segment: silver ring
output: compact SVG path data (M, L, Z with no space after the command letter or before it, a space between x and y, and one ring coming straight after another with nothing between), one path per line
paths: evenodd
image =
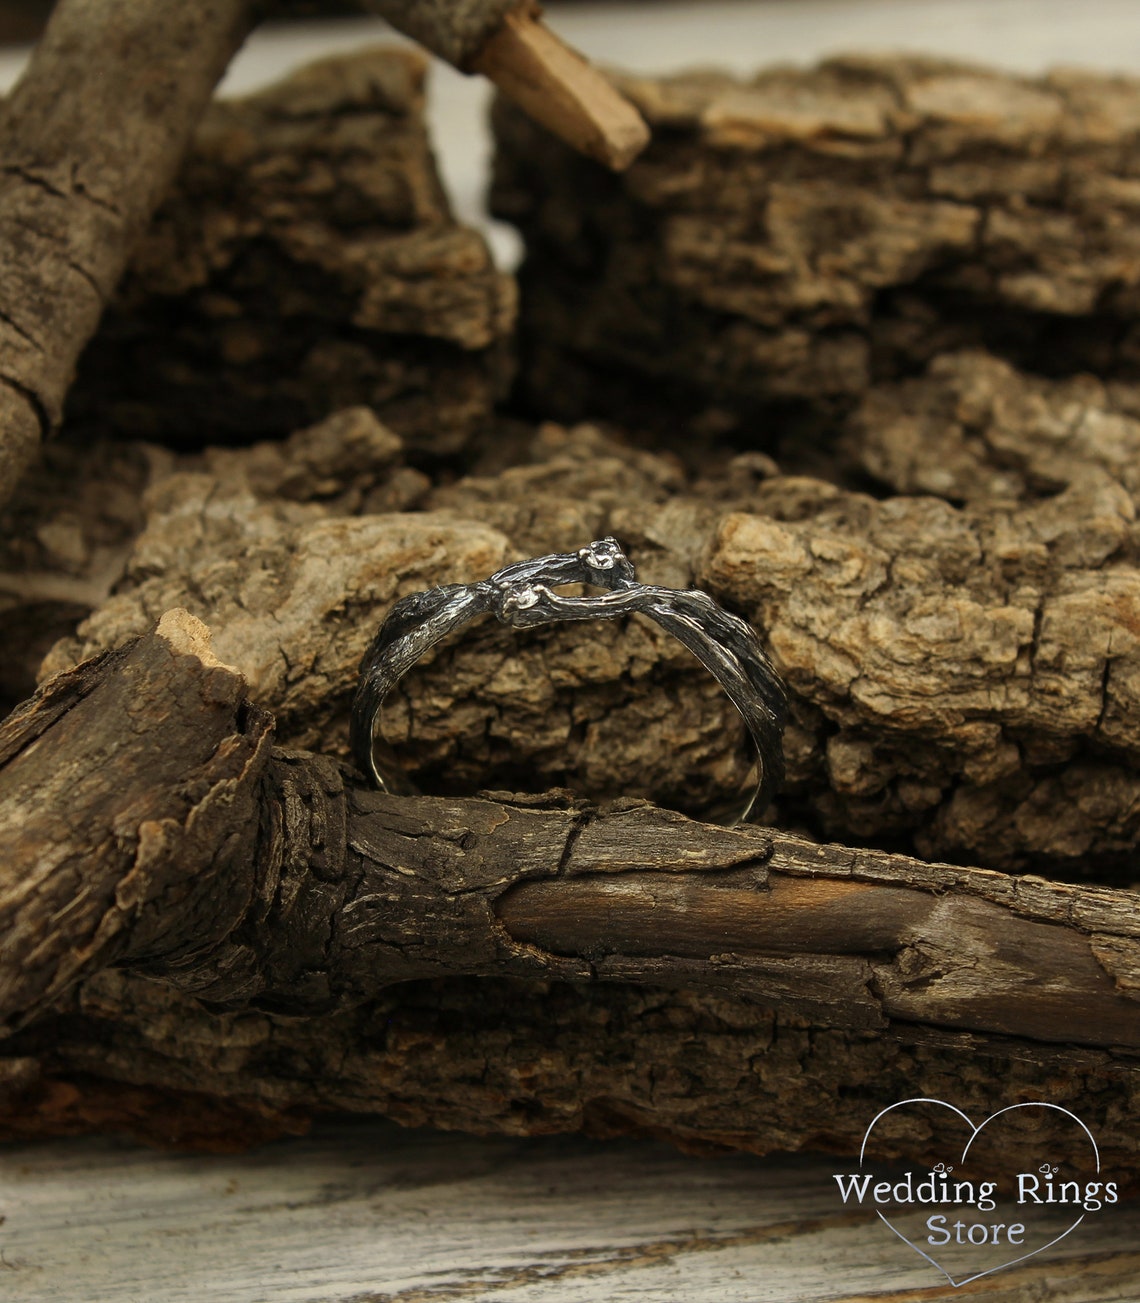
M634 568L614 538L608 537L572 553L550 555L513 564L474 584L441 586L405 597L394 605L362 659L351 715L350 740L354 762L381 790L402 794L415 790L405 777L379 767L375 753L382 703L403 675L430 649L455 629L480 616L491 613L507 626L522 628L564 621L610 619L641 611L688 648L717 679L744 720L756 747L758 772L755 790L728 822L754 821L764 811L784 771L782 739L787 713L786 689L748 623L721 608L707 593L696 589L678 590L637 583ZM607 590L603 594L574 597L558 595L553 588L578 582Z

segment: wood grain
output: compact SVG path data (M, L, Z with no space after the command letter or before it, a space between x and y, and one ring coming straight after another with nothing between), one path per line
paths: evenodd
M7 500L41 439L57 429L78 356L93 333L129 257L169 185L215 85L253 20L254 6L246 0L200 0L176 7L137 0L67 0L57 6L28 66L0 113L0 152L5 160L0 179L0 279L5 308L0 327L0 501Z
M1056 1303L1105 1303L1134 1297L1140 1210L1127 1206L1090 1218L1066 1241L1032 1261L955 1292L870 1215L841 1207L827 1160L691 1159L657 1144L475 1139L390 1126L324 1123L307 1139L276 1143L247 1156L216 1158L163 1155L101 1140L19 1147L0 1156L0 1280L12 1303L57 1303L84 1297L126 1303L145 1297L190 1303L221 1296L235 1303L287 1298L298 1303L418 1303L523 1298L541 1303L683 1299L688 1303L753 1303L760 1295L777 1303L938 1302L965 1297L1015 1303L1044 1289Z
M650 141L649 128L631 103L575 51L566 45L531 14L526 4L506 16L499 30L486 42L473 63L473 69L485 75L532 118L585 155L616 171L625 170Z
M774 1146L845 1145L858 1111L838 1090L861 1046L861 1072L876 1064L871 1097L890 1104L898 1072L920 1075L913 1045L930 1044L926 1093L961 1095L966 1077L987 1111L1026 1088L1091 1109L1104 1153L1117 1161L1136 1150L1132 1113L1121 1105L1140 1080L1136 893L1022 877L816 842L763 828L710 826L635 800L596 808L566 794L402 798L371 790L327 757L271 748L268 717L243 701L241 674L218 661L195 617L177 611L129 647L59 676L4 725L0 815L18 833L0 894L10 958L0 973L0 1010L15 1033L5 1041L9 1134L71 1128L84 1114L58 1097L57 1083L78 1072L196 1096L171 1106L199 1115L203 1090L249 1105L264 1127L266 1109L345 1108L509 1130L631 1129L764 1151ZM777 1045L800 1055L782 1026L834 1038L811 1095L756 1068ZM966 1071L969 1055L1021 1065L996 1083ZM620 1055L589 1030L599 1019L619 1032ZM904 1135L895 1152L926 1154L930 1138ZM702 1044L702 1073L683 1070L695 1039ZM570 1069L550 1044L576 1045ZM541 997L556 983L566 989L549 1008ZM86 892L72 885L81 861Z

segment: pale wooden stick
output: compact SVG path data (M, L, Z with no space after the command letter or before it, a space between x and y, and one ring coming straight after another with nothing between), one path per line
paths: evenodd
M597 70L547 28L529 5L509 14L471 62L471 69L489 78L534 119L581 152L616 170L624 170L647 145L651 133L639 113Z

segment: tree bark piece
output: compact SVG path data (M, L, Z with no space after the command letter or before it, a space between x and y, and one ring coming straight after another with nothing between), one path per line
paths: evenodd
M340 408L366 403L413 446L433 452L454 451L484 422L510 377L515 284L496 270L482 237L454 222L438 178L423 121L425 60L414 51L371 51L319 61L249 99L217 102L206 111L180 175L141 244L82 364L68 407L68 428L78 437L130 435L183 446L281 437Z
M264 712L239 711L242 679L210 655L205 627L182 611L163 618L151 640L52 682L47 691L7 719L0 734L0 761L3 765L0 824L7 849L0 892L0 934L4 938L0 976L0 1016L30 1017L87 973L98 971L118 959L130 935L135 946L164 948L163 937L171 923L193 921L192 947L208 946L242 906L247 885L232 871L231 855L248 862L255 852L257 814L248 797L233 799L245 769L254 764L268 726Z
M0 292L5 303L0 328L0 502L8 497L44 435L56 430L79 353L88 341L132 251L169 184L214 87L253 19L249 0L201 0L171 8L154 0L62 0L0 117Z
M241 701L242 678L215 660L200 624L176 611L130 649L55 680L8 722L0 778L0 815L17 833L2 893L5 956L0 1011L14 1034L3 1045L17 1099L41 1072L94 1070L84 1044L101 1020L116 1023L102 1072L142 1085L208 1088L286 1108L341 1099L350 1068L281 1077L256 1047L279 1026L294 1026L284 1045L331 1043L374 1059L365 1029L395 983L466 976L591 983L582 996L568 989L556 1026L577 1005L687 1008L697 1017L705 1002L750 1038L773 1017L842 1030L836 1045L874 1044L889 1059L898 1043L970 1046L1020 1061L1019 1086L1047 1071L1074 1084L1095 1063L1110 1070L1110 1090L1135 1089L1140 1037L1140 924L1135 893L1072 886L814 843L759 828L718 829L634 801L600 812L557 795L466 799L394 797L355 785L324 757L269 750L266 718ZM683 1124L674 1112L689 1087L665 1088L664 1130L726 1143L725 1115L738 1108L737 1142L761 1147L749 1102L710 1100L716 1125ZM633 1110L628 1079L610 1113L656 1126L648 1099ZM74 826L87 891L76 897L72 858L59 830ZM388 1091L361 1079L356 1107L375 1107ZM229 1012L220 1018L168 992L172 986ZM1108 1143L1120 1151L1127 1129L1107 1117ZM788 1131L804 1135L805 1119L793 1111ZM470 1095L469 1064L455 1066Z
M784 740L789 776L775 817L832 839L913 848L923 856L1131 884L1140 831L1135 720L1140 702L1132 495L1079 440L1071 446L1067 487L1051 497L952 504L929 498L874 499L818 480L776 474L747 456L699 479L687 478L675 460L635 450L584 426L572 432L546 427L535 435L524 465L418 492L415 512L354 515L392 500L404 472L378 468L372 496L302 502L250 484L251 454L214 455L213 470L174 474L150 490L148 523L116 592L45 663L51 673L141 633L172 605L184 605L217 630L218 655L242 668L258 697L277 713L283 742L345 755L348 704L362 652L392 600L432 584L483 579L505 561L573 547L613 532L628 546L643 580L681 588L695 583L753 620L794 693L793 721ZM670 638L636 622L517 633L489 623L472 628L409 675L385 710L384 726L400 760L427 791L567 786L596 799L643 796L696 815L732 798L746 780L750 755L737 714L711 678ZM1069 387L1040 386L981 358L969 374L977 401L1015 414L1032 392L1045 419L1132 430L1131 419L1092 400L1078 419ZM956 401L937 374L917 389L934 403ZM996 430L1021 428L1000 416Z
M24 1082L0 1111L0 1136L50 1134L116 1126L154 1138L156 1116L165 1115L172 1130L184 1122L189 1144L204 1128L204 1094L219 1100L226 1121L208 1140L209 1147L246 1146L274 1125L293 1131L314 1111L381 1113L409 1126L431 1125L476 1133L650 1135L693 1149L734 1148L756 1153L810 1149L857 1155L867 1124L882 1107L916 1095L948 1099L976 1118L1026 1099L1046 1098L1076 1111L1095 1133L1105 1168L1125 1177L1137 1171L1137 1062L1127 1052L1032 1044L1012 1038L893 1024L888 1030L825 1028L726 993L655 989L623 983L537 983L519 979L452 979L405 983L351 1012L303 1019L262 1010L211 1011L192 997L155 980L111 970L85 983L61 1011L0 1044L0 1056L17 1056ZM938 1136L897 1136L891 1153L909 1161L936 1161ZM81 1081L81 1099L66 1083Z
M903 495L926 494L955 503L1003 503L1009 508L1055 498L1074 487L1122 489L1135 507L1140 506L1140 386L1083 375L1057 381L1020 372L1005 362L981 352L948 353L937 358L922 376L872 388L846 423L841 453L850 468Z
M492 209L520 226L529 251L521 276L525 387L543 414L563 419L606 414L675 431L686 413L699 416L689 434L764 438L778 408L779 429L789 429L789 410L830 414L849 405L873 381L907 373L948 348L983 344L1028 367L1065 372L1137 375L1137 136L1140 131L1140 83L1071 70L1032 80L930 59L848 57L805 71L772 68L747 83L708 73L619 82L656 131L651 147L621 179L595 173L505 102L495 112L498 151Z
M33 693L42 658L60 638L72 635L76 626L108 597L114 583L119 579L132 546L146 519L140 498L151 477L157 452L132 445L101 443L83 447L56 439L46 444L40 458L24 477L19 495L0 511L0 614L6 635L0 644L0 714L4 714Z
M0 149L6 161L0 184L0 286L5 304L0 326L0 504L8 498L43 438L58 429L75 369L147 224L168 190L218 78L265 6L251 0L200 0L179 7L176 21L153 0L62 0L0 117ZM243 139L250 124L215 112L215 129L224 134L215 185L241 178L278 209L261 215L277 255L310 274L276 286L280 266L257 269L258 234L247 219L242 237L232 228L211 231L191 254L190 284L199 289L220 263L248 256L235 278L279 296L257 326L234 322L233 284L213 287L205 314L229 322L227 361L255 372L251 418L265 423L273 386L266 373L266 322L287 305L286 317L307 317L307 339L293 350L312 366L303 415L293 393L268 421L277 434L371 393L380 402L399 396L411 407L432 382L396 342L391 364L368 332L406 333L410 327L464 349L479 349L508 333L512 312L509 281L495 278L485 249L473 234L439 230L418 242L358 233L371 222L392 226L392 208L404 206L403 226L423 225L425 200L441 227L448 220L421 131L412 144L405 177L366 175L358 151L402 153L397 139L376 146L361 115L377 112L389 125L418 108L421 73L395 55L373 78L340 62L326 73L326 105L315 104L312 77L289 85L304 106L298 110L263 95L252 113L263 140ZM392 1L379 7L462 67L476 59L516 5L499 0L427 5ZM546 70L551 84L589 118L592 95L574 99L584 77L604 110L592 118L599 131L577 139L615 163L627 159L635 145L637 113L570 51L561 67ZM293 197L301 211L347 182L334 223L358 234L335 237L308 213L296 213L288 234L280 207L282 154L298 147L307 115L318 136L330 117L344 119L331 159L309 161L307 204ZM431 281L473 273L489 283L467 314L485 319L459 325L441 309ZM314 317L328 325L328 306L316 306L330 290L332 299L354 301L346 315L366 337L317 350ZM528 84L528 69L515 70L520 53L510 41L487 58L494 75L518 87ZM456 406L481 402L479 368L465 367ZM94 389L108 352L97 347L85 366ZM312 389L336 389L338 400L312 406ZM193 351L193 322L182 324L180 347ZM299 152L321 152L311 133ZM167 380L178 361L166 356ZM164 360L158 348L143 363Z

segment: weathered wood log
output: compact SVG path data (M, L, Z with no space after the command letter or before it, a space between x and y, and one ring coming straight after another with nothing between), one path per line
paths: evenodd
M481 579L510 559L573 547L610 532L624 541L646 581L701 586L754 621L795 695L786 744L789 777L775 817L823 837L913 849L924 857L1129 883L1135 880L1140 770L1134 722L1140 709L1140 579L1132 555L1134 500L1101 454L1078 440L1070 446L1063 492L1021 502L984 498L959 506L927 497L876 499L817 480L774 474L771 462L723 462L694 479L670 458L639 451L590 429L545 428L534 437L525 464L431 489L366 440L343 463L347 481L371 468L373 489L301 502L256 477L267 452L212 453L209 468L170 474L147 495L148 520L115 593L47 661L51 673L143 632L171 606L184 605L217 630L218 655L241 668L278 721L282 742L345 755L347 710L361 653L391 602L416 588ZM642 796L697 816L736 793L750 764L739 717L714 683L673 640L638 622L513 632L491 624L475 628L407 678L385 717L396 754L427 790L567 786L596 799ZM994 410L995 441L1014 426L1030 391L1049 419L1072 423L1072 387L1030 383L1002 366L978 360L972 387ZM1140 437L1140 424L1091 390L1083 419L1090 430L1111 422L1123 441ZM277 479L304 485L306 463L298 446L278 454ZM938 373L913 391L950 402ZM408 489L418 510L370 515L370 507L406 506Z
M522 229L528 254L521 273L523 380L535 410L557 419L606 416L679 434L689 413L689 437L728 434L751 445L795 444L805 430L790 414L805 408L828 416L860 396L871 382L909 373L946 349L980 344L1036 369L1135 376L1140 360L1137 344L1140 82L1069 70L1033 80L929 59L848 57L805 71L772 68L747 83L709 74L621 82L655 130L651 147L621 179L590 170L504 102L495 111L498 150L492 208Z
M204 625L176 611L134 652L113 653L97 667L58 677L28 708L18 709L4 722L0 748L5 777L0 820L6 852L0 922L3 947L0 963L0 1033L68 989L83 975L104 969L136 944L165 950L169 928L189 924L183 938L194 952L215 943L248 901L249 884L230 861L249 863L256 855L257 819L252 775L259 771L258 752L268 741L269 717L242 702L242 678L212 658Z
M655 1135L696 1150L727 1146L757 1153L811 1149L857 1154L867 1125L881 1107L916 1095L947 1099L977 1118L1012 1103L1041 1097L1075 1110L1094 1130L1107 1168L1123 1175L1137 1172L1137 1062L1124 1051L1030 1044L1019 1039L893 1023L887 1030L827 1028L724 992L673 991L613 982L575 983L461 978L404 983L349 1012L302 1018L259 1008L219 1013L162 982L111 969L82 985L55 1013L0 1044L0 1072L8 1089L0 1111L0 1138L121 1129L164 1143L242 1148L274 1132L295 1132L317 1111L378 1112L409 1126L430 1125L476 1133L541 1134L581 1131L598 1136ZM900 1136L893 1152L915 1162L935 1159L938 1136ZM1044 1145L1051 1133L1034 1131Z
M6 500L43 437L57 428L77 358L94 330L132 250L171 181L195 125L227 63L248 32L256 10L250 0L195 0L172 9L160 0L61 0L26 70L0 113L0 295L0 502Z
M283 1108L342 1106L351 1053L383 1068L366 1028L383 1008L399 1020L400 996L385 989L408 981L475 976L572 984L550 1026L609 1010L631 1019L663 1006L735 1027L734 1043L771 1041L775 1016L794 1026L839 1029L833 1045L894 1063L909 1042L973 1049L1020 1065L1015 1088L1048 1082L1051 1099L1101 1069L1106 1080L1089 1101L1109 1152L1119 1160L1138 1140L1114 1109L1140 1082L1140 898L1130 892L1071 886L815 843L758 828L720 829L633 801L600 811L561 796L403 799L365 789L324 757L272 750L268 716L244 702L242 676L215 659L205 629L187 613L170 612L150 636L55 679L5 723L0 741L0 821L9 850L0 879L0 1011L15 1096L33 1086L37 1071L94 1071L90 1037L102 1037L102 1074L146 1086L190 1085ZM607 1040L588 1048L570 1115L563 1086L557 1107L580 1122L591 1102L580 1095L594 1069L627 1079L601 1116L698 1140L768 1148L777 1127L798 1143L837 1138L835 1108L808 1123L802 1112L757 1126L756 1113L787 1087L742 1090L743 1062L736 1062L731 1099L692 1083L658 1084L665 1107L659 1117L627 1055L637 1038L621 1043L624 1068L615 1075ZM302 1072L259 1058L264 1035L344 1053L339 1070ZM392 1082L363 1079L351 1108L389 1108ZM506 1054L507 1071L537 1070L525 1016L521 1042ZM472 1092L467 1059L458 1061L453 1099L485 1100L487 1083ZM519 1126L519 1095L484 1117L482 1127ZM523 1076L516 1089L539 1102L539 1131L557 1126ZM449 1121L447 1102L435 1115L429 1097L417 1103L420 1118ZM899 1135L897 1153L924 1154L922 1139ZM394 1070L415 1073L396 1036ZM961 1054L948 1053L942 1072L961 1073ZM694 1104L709 1109L712 1123L691 1117Z

